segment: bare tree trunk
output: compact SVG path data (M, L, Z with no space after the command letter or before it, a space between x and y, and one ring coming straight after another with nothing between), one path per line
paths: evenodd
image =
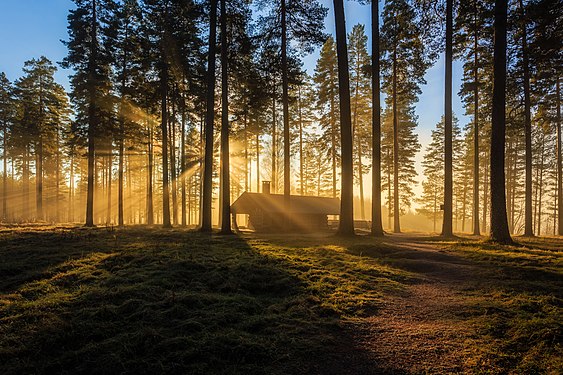
M509 231L506 210L505 171L504 165L505 161L505 130L506 126L505 122L506 78L506 53L507 45L506 41L507 27L507 0L495 0L494 40L494 76L492 110L492 118L490 166L491 170L491 221L490 240L501 243L511 244L512 240Z
M162 174L163 180L163 227L168 228L172 227L170 216L169 166L168 163L168 111L167 105L168 89L168 69L167 64L163 62L161 81L161 121L162 143L162 166L163 170Z
M42 135L39 135L38 149L36 152L36 220L40 221L44 219L43 204L43 139Z
M356 77L355 85L354 98L354 104L352 130L352 138L357 138L358 156L358 180L360 191L360 203L361 219L365 221L364 193L363 195L362 167L362 163L361 140L361 135L358 134L357 118L359 90L359 77ZM361 67L356 66L356 70L359 71Z
M260 145L259 132L258 128L257 128L255 136L256 158L256 191L259 193L261 191L260 186Z
M148 225L154 225L154 218L153 195L153 136L153 132L152 125L149 118L148 123L149 130L148 153L148 169L147 178L148 176L147 185L147 216L146 220Z
M273 88L272 113L272 151L271 155L272 159L271 165L272 172L271 179L272 187L272 191L277 194L277 187L278 189L277 182L277 139L276 116L276 87L274 79Z
M539 181L538 204L538 211L537 232L538 237L541 235L542 213L542 208L543 186L544 163L545 151L545 133L542 132L541 151L540 163L539 174Z
M207 104L205 134L205 156L203 177L202 192L201 223L201 231L208 232L212 230L212 202L213 178L212 174L213 168L213 140L215 89L216 28L217 18L217 0L210 0L210 19L208 60L207 81Z
M393 53L393 79L392 86L393 96L392 100L393 112L393 164L394 168L393 175L394 180L393 187L394 190L393 195L393 202L394 233L401 233L399 214L400 216L399 197L399 143L398 120L397 97L397 65L396 44Z
M299 121L299 135L300 165L300 195L304 195L304 178L303 173L304 169L303 146L303 124L302 109L301 86L298 86L298 99Z
M68 208L68 221L70 222L74 222L74 156L72 155L70 156L69 177L69 196L68 201L69 199Z
M479 161L480 151L479 130L479 85L478 62L478 41L477 10L477 1L475 0L474 49L474 133L473 144L474 148L473 163L473 212L472 216L473 224L473 235L480 235L479 220L479 210L480 212L479 203L479 184L480 180Z
M341 145L341 203L340 218L338 232L339 236L354 236L353 199L353 153L351 113L348 58L344 9L343 0L334 0L334 7L336 30L338 72L340 107Z
M60 218L60 178L61 174L60 167L60 130L57 124L56 131L56 138L55 161L55 184L56 182L55 191L55 213L54 218L57 223L61 221Z
M334 199L337 195L336 171L337 167L336 142L336 126L334 109L335 105L334 100L334 95L335 94L331 93L330 105L331 137L331 145L332 167L332 195Z
M291 211L290 204L291 183L290 168L290 146L289 111L289 99L288 90L289 86L288 77L287 48L286 0L281 0L281 13L282 39L281 43L282 77L282 98L283 110L284 132L284 208L287 216L284 219L286 231L289 227L289 212Z
M524 85L525 136L525 221L525 225L524 236L530 237L534 235L532 224L532 156L531 121L530 85L529 62L527 42L527 22L522 0L519 0L519 4L521 13L522 31L522 57Z
M563 236L563 165L562 148L563 144L562 141L560 103L560 77L557 77L556 86L557 93L556 94L557 120L557 171L558 179L557 194L557 198L558 234Z
M384 232L383 233L381 206L381 121L380 114L381 110L380 97L380 55L379 14L379 1L372 1L371 6L372 30L372 112L372 218L371 235L376 236L383 236Z
M181 98L181 159L180 163L181 177L180 181L181 185L181 224L184 228L187 224L186 197L186 155L185 151L186 131L186 117L185 100L184 93L182 93Z
M92 81L95 79L96 69L95 63L97 59L97 9L96 0L92 0L91 51L89 58L88 67L88 93L89 97L88 110L88 164L87 187L87 195L86 212L85 227L94 227L93 211L94 209L95 171L94 172L95 157L95 142L94 138L97 127L97 108L96 89Z
M489 203L489 176L490 168L486 167L485 170L485 174L483 184L483 209L482 226L482 230L487 233L487 223ZM486 151L485 158L486 164L490 164L490 150Z
M452 47L453 31L453 0L447 0L446 5L446 48L445 57L446 61L445 72L445 122L444 126L445 140L445 156L444 163L445 167L444 182L444 212L442 232L442 237L453 237L453 231L452 225L453 215L452 205L453 195L453 146L452 123L452 69L453 51Z
M221 0L221 60L222 82L222 114L221 137L221 153L220 164L222 200L221 234L232 234L231 225L230 196L230 175L229 144L229 124L228 91L228 64L227 27L226 0Z
M8 216L7 202L8 200L8 189L7 154L7 146L8 148L7 139L7 121L8 120L4 119L3 136L3 194L2 199L3 203L2 214L2 220L7 222Z
M112 150L111 139L108 146L108 155L107 178L107 202L106 223L107 225L111 224L112 220L111 215L112 217Z
M170 130L170 163L171 167L170 172L171 176L172 198L172 221L174 225L178 225L178 217L177 176L176 146L176 139L177 141L176 132L176 107L175 105L176 89L174 89L173 94L173 98L170 104L172 107L172 114L171 118L169 122Z

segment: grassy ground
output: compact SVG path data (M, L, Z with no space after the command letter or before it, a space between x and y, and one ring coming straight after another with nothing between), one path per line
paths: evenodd
M422 372L557 373L563 369L561 361L562 240L529 240L523 248L501 248L468 239L454 242L441 242L429 237L388 237L380 241L364 237L348 239L312 235L295 238L246 234L239 237L208 236L181 230L163 230L138 227L121 230L38 227L0 229L0 373L83 373L306 374L418 373Z

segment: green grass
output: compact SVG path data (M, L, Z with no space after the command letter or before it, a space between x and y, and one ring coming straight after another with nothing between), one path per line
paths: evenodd
M406 295L410 285L430 282L445 266L469 263L476 268L475 283L466 289L465 308L457 323L475 326L475 337L465 338L466 372L556 373L561 368L561 242L546 243L539 240L527 242L525 248L501 248L475 241L435 242L443 251L428 254L398 246L391 241L367 238L341 239L329 236L301 235L297 237L244 235L223 237L179 230L167 230L139 227L117 230L58 227L27 227L0 229L0 374L40 373L136 373L251 374L358 373L354 368L370 369L366 373L380 373L367 348L357 342L354 329L371 316L376 316L390 298Z
M317 249L312 247L298 249L280 248L259 240L203 235L195 233L149 229L129 229L121 231L71 229L61 228L53 230L35 230L7 231L0 234L0 275L0 359L0 373L86 373L90 372L169 373L288 373L321 372L345 333L339 322L342 316L358 316L375 311L382 295L379 289L400 287L404 274L372 262L356 262L338 246Z
M473 367L494 372L501 372L509 368L514 373L531 374L550 373L555 374L563 372L563 266L563 243L562 239L546 238L533 239L517 238L517 246L501 246L484 242L464 241L449 245L449 250L470 260L479 267L476 276L476 287L468 293L468 303L476 307L483 314L472 317L472 323L476 325L480 336L475 341L469 361Z

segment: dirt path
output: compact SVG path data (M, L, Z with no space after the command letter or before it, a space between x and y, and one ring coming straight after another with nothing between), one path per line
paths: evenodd
M420 276L420 282L410 285L405 292L400 295L387 298L385 304L378 314L353 324L358 344L369 352L378 368L372 373L456 373L463 372L464 354L464 341L473 336L473 330L463 317L471 313L467 298L467 291L475 286L471 276L479 270L477 266L465 260L442 251L439 245L410 236L396 235L385 239L395 251L389 254L391 264L411 271Z

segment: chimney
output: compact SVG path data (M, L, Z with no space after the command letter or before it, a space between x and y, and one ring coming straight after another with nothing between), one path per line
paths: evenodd
M270 194L270 181L263 181L262 184L262 193L265 194Z

